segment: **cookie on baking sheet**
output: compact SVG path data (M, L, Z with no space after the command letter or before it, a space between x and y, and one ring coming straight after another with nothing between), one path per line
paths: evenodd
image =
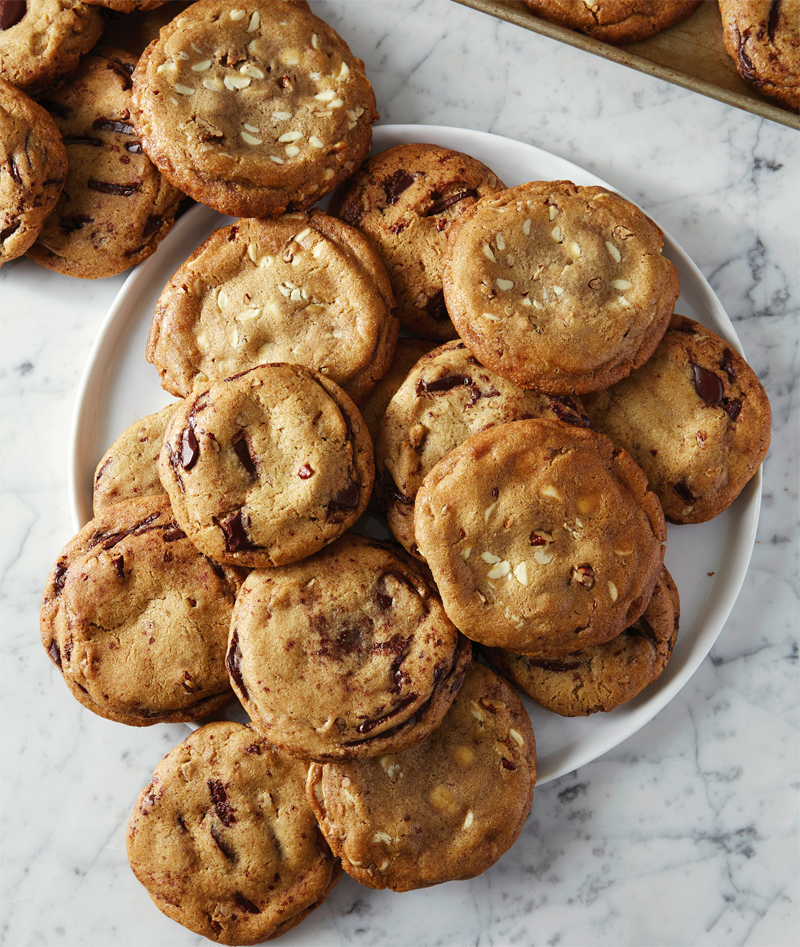
M701 0L524 0L527 6L537 15L544 19L611 44L622 44L640 41L671 27L682 21L700 6Z
M413 143L394 147L370 158L355 175L343 184L332 197L328 210L359 229L374 242L386 265L398 303L398 313L401 323L427 339L443 343L457 335L446 310L442 288L442 257L451 223L479 198L502 191L506 187L487 166L471 156L430 144Z
M103 31L103 16L99 10L74 0L5 0L0 6L0 77L8 81L34 98L48 94L69 79L77 68L81 57L97 43Z
M201 551L221 562L257 568L282 565L311 555L349 528L366 508L374 478L372 446L362 420L352 401L336 384L320 374L295 365L269 363L220 382L184 400L169 422L159 462L159 476L168 494L178 523Z
M93 512L97 515L115 504L125 500L151 496L167 496L159 477L158 462L168 423L178 407L177 401L154 414L146 416L129 427L116 439L97 465L93 483Z
M645 609L662 568L666 535L663 513L640 468L604 435L556 421L538 419L511 422L476 434L445 456L426 477L414 503L416 540L432 572L448 615L465 635L483 644L541 657L566 654L610 640L635 621Z
M341 877L341 868L316 829L315 818L304 792L306 766L275 748L249 726L222 720L202 726L169 753L156 767L151 783L141 792L128 822L126 842L131 868L158 908L171 919L215 942L232 945L257 944L287 932L321 904Z
M748 363L721 338L697 322L676 314L652 359L626 379L585 399L587 412L596 428L629 453L648 476L650 487L659 498L667 519L676 523L702 523L724 511L733 502L758 469L769 449L771 430L771 409L767 394Z
M724 45L742 79L759 92L774 99L787 108L800 112L800 0L719 0Z
M66 185L55 210L50 215L27 256L36 263L66 275L90 279L116 275L149 257L172 227L182 194L170 185L143 152L130 121L131 95L131 74L137 59L123 50L100 46L83 60L74 79L44 102L63 136L69 163Z
M249 0L239 8L223 0L200 0L160 31L159 39L144 51L134 77L135 123L148 155L179 189L225 214L248 217L276 216L287 210L306 210L357 169L371 147L372 123L378 119L374 95L361 62L332 28L308 11L281 0Z
M358 403L365 398L390 365L398 333L393 296L386 271L370 242L354 228L318 210L262 220L246 219L215 231L181 266L164 289L157 304L147 346L147 358L160 372L162 388L183 397L195 387L268 362L288 362L314 368L337 383Z
M439 460L473 434L492 426L510 421L541 417L583 426L588 424L579 400L566 396L553 396L523 389L480 364L461 340L455 340L435 349L417 362L391 401L385 413L375 448L377 478L389 525L395 536L412 555L419 556L414 530L414 500L427 474Z
M678 633L680 612L678 590L665 567L656 584L653 595L644 613L630 626L609 642L568 655L550 659L519 655L499 649L486 649L485 653L498 670L522 691L543 707L563 716L586 716L598 712L608 712L634 697L661 675L671 655Z
M67 171L67 155L60 133L47 112L24 93L0 78L0 266L24 254L39 234L46 218L55 206L63 188Z
M371 539L350 533L312 558L276 570L253 570L239 594L233 616L227 663L234 689L256 727L273 743L301 758L320 760L355 759L402 751L422 741L440 722L456 695L471 657L471 646L446 616L440 600L418 564L405 555Z
M165 498L154 497L117 504L91 521L65 547L49 575L42 605L40 622L43 645L80 703L102 717L135 726L194 720L206 716L231 698L225 663L225 649L233 603L243 575L239 570L224 568L200 554L176 523Z
M675 266L661 255L662 231L634 205L602 187L580 187L566 181L528 183L477 202L454 222L445 253L444 293L448 311L461 337L482 363L522 386L557 394L583 393L607 387L643 363L652 354L668 324L680 289Z
M472 878L491 867L516 840L529 813L536 776L535 740L528 715L515 691L487 668L473 661L467 670L463 686L440 726L424 741L409 751L365 760L318 764L309 767L307 791L323 834L347 872L359 882L373 888L406 891L448 881Z

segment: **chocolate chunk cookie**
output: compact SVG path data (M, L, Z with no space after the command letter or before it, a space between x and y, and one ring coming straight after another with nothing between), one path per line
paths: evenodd
M544 19L611 44L621 44L635 42L652 36L681 22L700 6L701 0L524 0L528 7L536 14Z
M358 403L366 397L391 363L399 326L393 313L394 299L386 271L370 242L351 226L316 210L309 213L287 214L276 220L245 219L214 232L175 273L157 303L147 347L147 357L158 369L164 389L183 397L195 387L265 363L283 361L315 369L341 386Z
M645 609L662 568L666 534L663 513L640 468L604 435L560 422L539 419L510 422L476 434L445 456L426 477L415 501L415 539L431 570L448 614L463 633L483 644L545 658L569 653L610 640L634 622Z
M125 430L114 442L101 459L95 471L93 493L93 508L95 515L124 500L152 496L166 496L158 471L158 460L169 421L178 407L178 403L173 403L160 411L138 421Z
M182 195L162 176L146 156L130 122L131 76L136 60L129 52L101 46L84 59L74 79L44 102L65 140L69 165L66 185L55 210L47 219L38 239L27 254L36 263L60 273L85 279L114 276L149 257L172 226Z
M47 94L60 86L72 76L77 68L81 57L97 43L103 31L103 17L98 9L73 0L4 0L0 6L0 76L36 99Z
M535 741L529 718L517 694L504 681L484 666L472 661L458 696L440 725L425 741L405 753L358 761L311 765L307 784L308 794L323 834L348 874L367 887L405 891L449 881L473 878L490 867L515 843L530 809L536 775Z
M135 122L148 155L178 188L225 214L249 217L276 216L287 210L305 210L357 169L370 149L372 124L378 117L375 98L362 64L333 29L308 11L280 0L250 0L240 8L220 0L199 0L161 31L159 39L143 53L134 77Z
M642 367L608 390L586 397L586 410L596 428L629 453L644 471L669 520L676 523L702 523L720 514L733 502L763 462L770 444L771 410L767 394L748 363L721 338L697 322L676 314L654 356Z
M256 727L273 743L302 758L320 760L355 759L403 751L423 740L439 723L459 690L472 648L447 617L436 593L413 560L365 537L350 533L316 556L276 570L252 571L241 591L233 615L227 663L233 686Z
M176 519L199 549L218 561L258 568L282 565L306 557L334 540L357 520L367 505L374 478L372 447L361 417L350 399L336 384L319 374L295 365L272 364L261 366L194 394L183 402L169 423L159 462L159 475L172 503Z
M9 83L0 78L0 266L24 254L39 234L46 218L55 206L63 188L67 170L67 156L60 132L46 111Z
M733 60L739 74L748 84L759 92L774 99L787 108L800 112L800 0L719 0L725 49Z
M448 316L442 289L442 257L451 223L479 198L504 190L505 186L489 168L470 156L434 145L416 143L397 146L370 158L354 176L343 184L332 197L329 212L358 228L374 242L386 265L399 306L400 322L425 338L439 342L454 338L457 333Z
M562 182L531 182L482 200L466 210L453 225L445 254L444 291L448 311L462 338L482 363L521 386L556 394L582 393L607 387L646 361L665 332L680 290L676 267L661 255L662 231L634 205L602 187L582 187Z
M233 602L243 576L239 570L222 567L199 553L176 523L166 500L154 497L120 503L93 519L63 550L49 576L41 609L41 630L43 645L78 702L102 717L135 726L194 720L207 715L231 699L225 664L225 649Z
M680 608L678 590L665 567L656 584L653 596L645 611L631 626L609 642L562 657L547 659L518 655L498 649L487 649L487 655L494 665L516 686L543 707L563 716L586 716L598 712L608 712L634 697L661 675L671 655L678 633Z
M375 452L380 492L387 511L388 523L395 536L412 555L420 556L414 533L414 501L425 477L439 460L473 434L495 425L517 420L541 417L583 426L589 423L577 398L547 395L523 389L480 364L462 341L456 340L441 346L419 360L393 398L385 413Z
M305 765L279 751L248 726L226 721L203 725L167 755L156 768L151 784L140 793L127 827L127 851L132 870L161 912L185 927L213 941L233 945L257 944L287 932L321 904L341 877L341 868L316 829L315 818L304 794Z

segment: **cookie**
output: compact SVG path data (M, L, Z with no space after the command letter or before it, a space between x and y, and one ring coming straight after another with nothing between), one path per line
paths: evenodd
M646 361L664 334L680 291L676 267L661 255L662 231L632 203L601 187L580 187L565 181L528 183L477 202L460 216L451 229L445 255L444 292L447 308L460 335L481 362L521 386L556 394L582 393L607 387Z
M353 228L315 209L309 213L287 214L276 220L245 219L216 231L183 264L165 287L157 304L147 346L147 358L159 371L162 387L181 398L194 388L264 363L284 361L314 369L336 382L358 403L366 397L391 364L399 326L393 312L394 300L386 271L369 241Z
M115 504L125 500L153 496L167 496L159 477L158 460L168 423L178 407L178 403L174 403L159 411L136 422L124 431L114 442L98 463L93 480L93 512L97 515Z
M225 649L234 598L244 575L236 569L226 569L199 553L176 523L166 500L154 497L120 503L90 521L62 551L48 578L41 610L41 633L44 646L78 702L102 717L135 726L199 719L222 706L231 696L225 664Z
M653 595L644 613L618 636L607 643L553 659L535 658L497 649L486 649L487 657L513 684L544 708L564 716L586 716L598 712L609 712L634 697L661 675L671 655L678 633L680 608L678 590L665 567L656 584Z
M418 361L391 401L385 413L375 451L378 482L389 525L395 536L412 555L420 556L414 533L414 501L425 477L439 460L473 434L498 424L518 420L541 417L584 426L588 421L577 398L547 395L523 389L480 364L462 341L456 340L439 347Z
M346 872L366 887L407 891L449 881L475 877L493 865L517 839L530 809L536 775L535 741L529 718L516 692L485 666L471 662L458 696L440 725L425 741L405 753L358 761L315 764L309 768L307 791L323 834Z
M611 44L623 44L643 40L673 26L682 21L700 6L702 0L606 0L524 0L527 6L537 15L549 21Z
M56 208L47 219L37 240L28 252L29 259L61 274L90 279L116 275L149 257L170 230L183 195L169 184L144 154L130 121L131 75L136 58L122 50L100 46L84 59L74 79L44 102L65 140L69 164L67 183Z
M724 511L733 502L758 469L768 452L771 432L771 410L767 394L748 363L721 338L697 322L676 314L654 356L632 375L606 391L587 396L584 404L594 427L628 452L648 476L650 486L659 498L667 519L675 523L702 523Z
M374 95L361 63L333 29L305 9L279 0L250 0L245 7L235 8L222 0L199 0L162 30L158 39L144 51L134 77L135 122L146 152L176 187L223 213L247 217L277 216L287 210L306 210L357 169L371 146L371 124L378 119Z
M137 10L142 11L150 11L164 5L167 0L84 0L84 2L91 6L97 6L120 13L128 14ZM187 4L182 4L184 10Z
M167 916L192 931L218 943L234 945L257 944L285 933L321 905L341 876L341 868L316 829L315 817L304 795L305 765L276 749L249 726L222 720L202 726L174 749L157 765L152 781L139 796L128 823L126 842L131 868L156 905Z
M202 552L221 562L257 568L283 565L310 555L338 537L357 520L367 505L374 478L372 447L357 408L340 388L322 375L292 364L267 364L204 389L183 401L168 425L159 461L159 475L171 501L177 522Z
M252 571L239 595L232 619L227 663L233 687L254 725L275 745L301 758L319 760L354 759L399 752L419 743L438 725L458 691L471 656L471 646L448 619L436 593L414 561L373 540L350 533L317 555L281 569Z
M355 175L343 184L332 197L328 210L365 233L377 247L391 277L401 323L426 339L443 343L457 335L446 310L442 287L442 257L452 222L479 198L504 190L505 186L488 167L470 156L434 145L414 143L397 146L370 158Z
M38 98L56 89L74 74L81 58L98 42L103 30L103 16L98 9L73 0L5 0L0 7L0 76L34 98Z
M476 434L445 456L426 477L414 503L416 540L433 574L449 617L465 635L483 644L541 657L566 654L608 641L634 622L645 609L662 567L666 532L660 504L648 487L645 476L629 456L602 434L556 421L538 419L511 422Z
M0 266L24 254L39 234L46 218L55 206L63 188L67 171L67 156L60 132L46 111L9 83L0 78Z
M800 0L719 0L725 49L732 59L740 76L753 88L795 112L800 111Z

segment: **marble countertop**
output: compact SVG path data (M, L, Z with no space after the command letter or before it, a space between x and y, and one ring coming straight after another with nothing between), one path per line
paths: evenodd
M800 612L798 466L798 327L800 312L800 137L791 130L444 0L311 0L314 11L333 25L366 63L384 123L444 124L492 132L539 146L596 173L649 210L695 260L734 323L749 361L767 388L773 408L773 444L765 465L761 520L749 572L734 608L712 651L682 690L648 725L601 758L537 789L528 821L515 847L478 879L401 895L368 890L345 876L323 907L281 940L288 945L739 945L777 947L798 945L798 616ZM1 400L6 420L1 493L4 534L0 554L2 851L1 945L186 945L206 942L163 917L131 874L124 851L124 827L134 801L159 759L188 733L180 724L131 729L93 716L74 702L41 649L37 613L47 571L73 532L67 490L68 441L78 384L94 338L124 277L91 282L55 275L22 259L0 269Z

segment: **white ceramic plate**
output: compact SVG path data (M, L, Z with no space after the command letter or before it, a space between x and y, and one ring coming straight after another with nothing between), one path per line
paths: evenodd
M761 497L760 471L729 510L705 525L669 527L666 563L675 580L681 596L681 628L672 658L661 678L636 698L608 714L569 719L545 711L526 699L537 739L539 785L580 767L611 749L647 723L674 696L706 656L730 612L743 581L754 544ZM172 274L211 231L232 221L200 204L182 217L154 255L134 269L118 294L97 337L81 382L73 424L70 465L70 492L76 531L91 518L92 478L97 463L112 441L129 425L173 400L159 385L157 371L145 361L145 344L156 300ZM527 144L472 130L420 125L376 126L373 151L377 152L402 143L418 141L438 144L473 155L491 167L509 187L532 180L568 179L583 185L607 183L569 162ZM706 280L680 246L665 232L663 253L678 267L682 292L675 310L711 328L738 351L742 349L730 320ZM382 524L372 516L366 526L373 535L389 536Z

